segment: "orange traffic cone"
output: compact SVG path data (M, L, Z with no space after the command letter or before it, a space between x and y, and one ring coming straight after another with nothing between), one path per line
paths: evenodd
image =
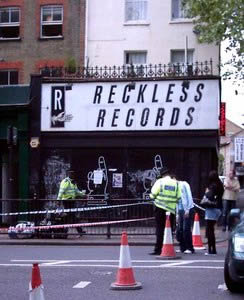
M39 267L37 263L34 263L32 269L32 278L30 283L29 284L29 294L30 292L29 300L45 300L43 288Z
M126 290L133 289L133 290L137 289L141 289L142 287L141 283L135 281L133 270L132 268L130 255L128 243L127 233L123 232L121 237L120 256L119 268L117 273L116 282L112 283L111 285L111 289L116 290Z
M155 258L162 259L177 259L181 258L180 256L176 256L176 255L173 244L172 233L170 221L170 213L166 213L166 221L164 233L163 247L160 256L158 256Z
M192 241L194 249L199 250L207 249L203 246L203 243L201 237L200 228L199 217L198 213L195 213L193 228L192 237Z

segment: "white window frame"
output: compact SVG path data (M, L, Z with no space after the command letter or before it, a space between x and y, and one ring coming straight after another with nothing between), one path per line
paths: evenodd
M187 49L187 58L186 55L186 50L178 49L172 49L170 53L171 60L171 64L173 68L176 73L185 73L189 72L189 68L187 71L187 66L192 69L193 62L194 56L194 50L192 49ZM182 60L177 61L173 61L173 54L177 52L183 54L184 59ZM180 67L181 69L179 70L178 68Z
M131 73L132 71L139 75L144 73L144 68L147 62L147 51L125 51L124 56L127 73ZM133 61L127 61L127 55L131 55L129 54L134 55L145 55L145 60L143 62L139 62L133 63Z
M12 85L19 84L19 71L15 69L0 69L0 73L3 72L8 72L8 81L7 85ZM10 73L13 72L17 72L18 78L18 82L13 84L10 83ZM1 87L1 83L0 85Z
M44 39L53 38L62 38L63 36L63 6L61 5L46 5L41 7L41 16L40 33L40 37ZM50 36L43 35L43 26L47 26L50 25L61 25L62 27L62 35L58 35ZM51 9L51 20L45 21L43 21L43 13L45 9ZM54 9L56 9L59 8L61 9L61 20L53 20L53 13Z
M20 25L21 15L21 11L19 7L1 7L0 10L0 12L7 10L9 15L9 22L1 22L1 18L0 21L0 27L19 27L19 35L17 37L11 38L5 37L7 38L1 37L0 36L0 40L6 40L19 39L20 37ZM12 22L11 20L12 12L15 12L13 11L18 11L19 15L19 21L17 22Z
M148 0L124 0L125 2L124 11L125 9L125 24L133 24L148 23ZM144 13L141 14L139 11L138 17L132 16L130 19L127 12L128 8L128 5L136 6L132 9L137 10L136 5L144 5L143 10L144 8ZM132 14L133 16L133 13Z
M171 18L173 21L178 20L192 20L188 17L187 16L187 9L183 9L182 6L182 0L171 0ZM177 6L178 10L176 12L174 11L174 7L173 2L176 2L174 1L178 2ZM175 17L174 15L175 14Z

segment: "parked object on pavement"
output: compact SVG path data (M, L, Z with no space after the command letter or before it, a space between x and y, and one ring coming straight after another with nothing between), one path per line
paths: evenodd
M48 228L48 226L55 225L61 225L65 224L66 213L64 213L64 206L58 201L52 201L54 202L47 203L45 207L46 210L47 208L47 212L45 218L41 221L39 225L44 227L44 229L39 229L37 232L37 236L40 238L67 238L68 236L68 228L55 228L57 229L52 228ZM50 210L55 210L55 213L50 213ZM46 230L45 226L47 226Z
M8 230L8 234L9 238L14 239L29 239L34 237L35 233L35 229L33 227L36 225L32 222L25 221L21 221L15 226L10 226Z
M234 293L237 292L244 291L244 212L241 213L240 209L232 209L229 216L229 221L231 225L232 231L229 238L228 244L228 248L225 259L224 272L224 276L226 285L230 291Z

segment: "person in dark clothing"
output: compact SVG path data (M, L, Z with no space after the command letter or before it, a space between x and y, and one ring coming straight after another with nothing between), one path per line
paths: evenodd
M204 254L206 255L213 255L217 254L216 249L215 229L215 225L221 214L222 206L222 198L224 191L223 183L220 180L218 174L215 170L211 171L210 171L209 175L207 188L205 192L205 194L208 199L211 203L206 206L205 207L206 232L206 236L208 240L208 252Z

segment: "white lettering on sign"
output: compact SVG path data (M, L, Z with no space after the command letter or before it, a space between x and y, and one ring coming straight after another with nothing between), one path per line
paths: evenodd
M55 102L54 109L57 110L62 110L62 106L60 100L61 102L62 96L62 91L57 89L55 91L55 96L54 100Z
M50 84L42 84L42 107L50 106L52 100L55 104L55 109L62 109L61 98L65 100L65 115L72 115L72 120L62 125L50 126L50 113L46 110L42 110L41 121L41 131L119 131L152 130L195 130L218 129L219 124L218 120L219 116L219 80L215 79L206 79L204 80L194 80L186 81L178 80L134 82L133 84L126 82L102 82L74 83L71 90L65 90L65 86L62 86L65 96L63 96L59 89L60 85ZM55 91L53 101L52 98L52 89Z

